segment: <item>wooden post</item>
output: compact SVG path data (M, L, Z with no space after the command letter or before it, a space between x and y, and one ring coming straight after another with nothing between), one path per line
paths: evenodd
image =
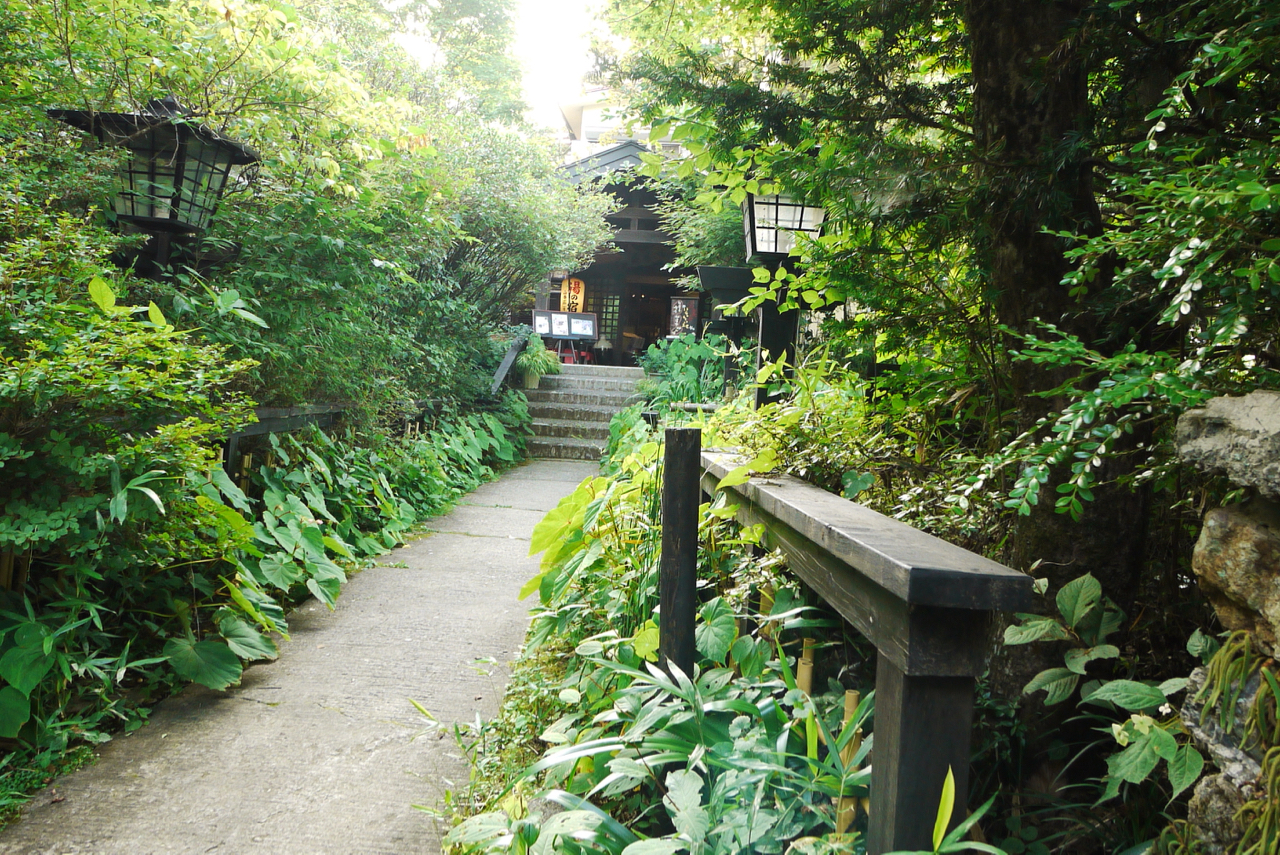
M15 554L11 551L0 552L0 588L7 590L13 590L13 574L15 562Z
M951 828L966 816L974 677L907 676L884 653L877 656L875 744L872 750L873 779L867 845L868 855L900 850L931 850L931 836L948 766L955 777L955 809Z
M701 430L694 428L668 428L665 432L665 449L662 504L662 541L659 584L661 613L659 663L669 661L692 677L695 656L696 589L698 534L697 514L701 496L700 484L701 472L700 456Z
M770 360L775 362L780 355L785 354L788 367L785 372L786 376L790 375L795 362L797 337L799 328L800 310L795 309L784 312L779 311L778 302L767 300L758 308L759 314L758 337L760 354L757 358L757 370L763 363L763 352L768 351ZM768 402L768 393L763 387L756 390L756 400L757 408ZM779 294L779 300L787 298L784 291Z

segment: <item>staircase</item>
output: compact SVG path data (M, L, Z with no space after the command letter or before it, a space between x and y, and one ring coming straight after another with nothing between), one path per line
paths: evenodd
M609 422L613 415L635 400L635 384L645 373L639 368L566 364L562 366L562 374L542 376L537 390L525 390L533 420L534 436L528 444L529 457L591 460L598 460L607 443Z

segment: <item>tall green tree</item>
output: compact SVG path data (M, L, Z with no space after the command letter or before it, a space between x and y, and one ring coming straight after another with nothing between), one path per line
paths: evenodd
M976 389L990 402L975 450L998 453L979 475L983 488L1002 488L1019 514L1010 552L1013 564L1050 576L1055 587L1089 570L1121 604L1137 595L1149 511L1146 487L1168 453L1157 441L1170 416L1213 391L1231 391L1265 380L1275 323L1275 239L1276 74L1266 52L1274 49L1278 10L1259 2L1002 2L805 2L641 3L617 0L610 19L635 45L613 71L642 118L669 127L691 154L676 170L704 175L709 194L733 205L749 192L779 187L825 205L831 223L823 240L801 247L805 274L793 293L811 290L810 304L851 301L890 350L927 354L953 373L942 399L962 400Z

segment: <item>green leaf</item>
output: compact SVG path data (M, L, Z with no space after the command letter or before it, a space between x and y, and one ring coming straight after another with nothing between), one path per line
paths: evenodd
M149 302L147 312L149 320L155 325L162 328L167 326L167 322L160 308L153 302Z
M443 840L448 844L468 847L468 851L476 851L470 848L487 842L507 833L511 826L511 821L505 812L491 812L473 816L449 832Z
M94 303L105 313L113 315L116 304L116 297L110 285L104 279L95 276L91 280L88 287L89 294Z
M856 470L851 470L842 474L842 496L851 499L873 486L876 480L875 474L871 472L858 474Z
M1100 645L1091 648L1083 649L1074 649L1067 652L1064 657L1067 668L1076 673L1082 675L1086 674L1086 666L1088 662L1100 659L1118 658L1120 649L1112 645Z
M0 737L9 738L17 737L22 727L30 718L31 702L27 697L12 686L6 686L0 690Z
M716 597L704 605L700 611L701 621L695 628L695 644L698 651L708 658L722 665L737 635L736 619L731 609L721 597Z
M265 577L269 582L282 590L288 591L303 575L303 567L285 552L277 552L263 558L259 563L259 567Z
M939 849L942 843L954 809L955 793L955 782L952 768L949 765L947 774L944 781L934 826L932 840L934 850Z
M1182 792L1192 785L1199 778L1204 766L1204 758L1192 745L1186 745L1178 748L1172 760L1168 761L1168 776L1173 789L1172 798L1176 798Z
M0 660L0 676L24 696L29 696L55 663L55 657L44 652L43 635L32 644L25 644L9 649Z
M659 627L650 619L641 630L633 637L631 641L634 652L643 659L652 662L656 661L659 644Z
M1102 593L1100 584L1090 573L1066 583L1056 596L1056 604L1067 625L1073 628L1095 607L1101 598Z
M1071 638L1069 632L1054 618L1031 615L1017 615L1025 619L1022 625L1011 625L1006 627L1004 635L1004 644L1009 646L1024 644L1042 640L1063 640Z
M522 600L539 590L546 576L546 572L542 572L529 579L522 587L518 594L518 599Z
M323 545L337 554L349 559L354 559L354 556L347 544L335 536L329 536L327 535L322 538Z
M236 307L231 309L231 312L237 316L264 329L268 329L269 325L263 319L257 315L244 309Z
M1109 777L1131 783L1139 783L1146 779L1157 764L1159 760L1151 734L1142 734L1123 751L1107 759Z
M748 481L752 473L752 468L748 465L737 467L726 474L724 478L719 482L717 489L723 489L742 484Z
M1045 705L1053 705L1061 702L1070 696L1078 684L1079 675L1066 668L1053 668L1040 672L1023 689L1023 694L1031 694L1041 689L1046 691Z
M335 578L327 578L323 579L311 578L306 582L307 589L331 610L335 607L337 596L339 595L341 582Z
M710 821L706 811L701 802L702 779L696 772L689 770L679 770L668 773L666 780L667 793L662 800L671 815L676 831L688 837L695 847L702 843L710 827Z
M230 478L223 467L219 465L214 467L209 474L210 479L222 495L228 499L234 508L247 512L251 510L248 498L240 488Z
M586 482L563 499L534 527L531 537L529 554L533 555L546 550L560 541L566 530L575 527L575 517L582 513L592 497L592 492L587 488L590 482Z
M1217 640L1211 636L1207 635L1196 629L1192 634L1187 643L1186 648L1189 653L1200 658L1203 664L1207 664L1208 660L1216 653L1220 646Z
M1158 688L1134 681L1126 680L1116 680L1107 683L1083 700L1092 703L1108 701L1128 710L1135 711L1160 706L1166 702L1165 695Z
M274 659L280 654L274 641L260 633L247 623L238 617L231 616L224 618L218 622L219 631L231 650L245 660Z
M179 676L219 691L240 680L243 669L239 658L226 644L210 641L194 642L187 638L171 638L164 644L163 653Z

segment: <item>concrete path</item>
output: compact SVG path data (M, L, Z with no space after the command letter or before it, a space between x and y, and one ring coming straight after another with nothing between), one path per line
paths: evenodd
M517 591L536 570L536 560L526 556L532 525L597 466L581 462L537 461L518 468L467 496L451 514L432 521L434 533L382 558L380 564L353 577L332 613L314 601L290 615L291 636L278 661L248 668L241 687L225 693L192 687L157 707L149 726L105 745L98 763L59 781L34 799L22 820L0 833L0 853L137 855L183 853L278 853L282 855L439 852L439 824L411 804L437 805L445 789L460 789L467 779L467 769L451 736L422 735L426 722L407 700L418 700L444 724L496 713L510 661L524 638L529 603L516 601Z

